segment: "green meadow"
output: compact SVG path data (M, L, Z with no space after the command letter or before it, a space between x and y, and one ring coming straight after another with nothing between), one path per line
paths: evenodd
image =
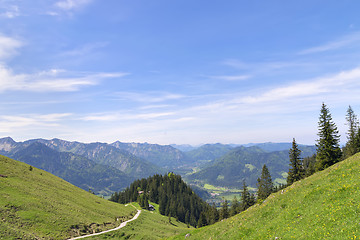
M0 222L0 239L14 239L18 238L27 239L65 239L75 235L83 234L113 228L121 224L120 222L131 218L137 212L133 207L117 204L101 198L78 188L59 178L51 174L23 163L1 156L0 157L0 213L1 217Z
M127 223L125 227L119 230L92 237L88 239L154 239L162 239L176 235L182 233L187 234L193 227L189 228L186 224L176 221L176 219L171 217L171 218L164 216L159 213L157 204L151 203L155 206L155 211L151 211L143 210L137 220ZM141 209L137 203L131 203L139 209Z

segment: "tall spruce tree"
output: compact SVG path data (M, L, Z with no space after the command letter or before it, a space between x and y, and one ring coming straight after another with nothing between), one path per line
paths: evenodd
M223 203L222 207L220 211L220 219L225 219L229 217L228 201L225 199Z
M316 154L314 154L314 155L306 157L303 160L303 165L305 173L304 172L305 176L306 177L307 177L313 174L314 173L315 173L316 158Z
M297 144L295 138L293 138L292 147L289 151L289 155L290 163L289 165L290 167L288 172L287 183L289 185L293 184L292 183L297 181L303 178L304 176L304 170L302 160L300 157L301 153L301 150L299 149Z
M258 189L257 193L258 197L258 200L264 200L273 192L274 188L274 187L270 173L266 165L264 164L262 168L262 171L260 179L259 177L258 180L257 185Z
M246 184L245 179L243 182L243 185L241 197L240 210L243 211L244 211L252 205L253 205L253 200L249 191Z
M230 216L233 216L239 213L240 211L240 205L236 196L235 195L232 201L231 200Z
M343 157L346 158L351 156L360 151L360 148L358 138L357 140L358 135L359 123L357 117L351 107L352 106L349 106L347 111L346 118L347 124L349 128L348 127L347 138L348 140L345 146L343 151L344 155Z
M319 171L324 169L336 163L340 160L342 154L341 150L339 146L340 139L340 135L338 135L338 131L336 126L332 119L331 115L329 110L323 102L320 114L318 125L318 134L319 138L316 145L317 149L316 164L316 170Z

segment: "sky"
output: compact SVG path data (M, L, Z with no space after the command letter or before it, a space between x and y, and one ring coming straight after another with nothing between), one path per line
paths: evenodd
M269 142L291 142L294 137L300 144L316 144L319 116L322 103L326 104L340 133L342 143L346 142L346 110L350 104L356 115L360 113L360 0L306 0L302 1L282 0L263 1L227 0L105 0L0 0L0 137L10 136L17 141L39 138L87 142L144 142L160 144L177 144L230 143L239 144Z

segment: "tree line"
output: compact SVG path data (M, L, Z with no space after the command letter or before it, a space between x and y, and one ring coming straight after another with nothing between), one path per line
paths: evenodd
M315 154L313 156L302 159L300 156L301 152L298 147L294 138L293 140L292 147L289 152L290 164L287 180L287 185L290 185L295 182L311 175L318 171L323 170L359 152L360 152L360 127L358 119L350 105L348 108L346 114L346 123L348 126L347 137L347 141L344 147L340 149L340 136L337 127L332 118L329 108L323 103L321 109L318 124L318 137L316 145L317 149Z

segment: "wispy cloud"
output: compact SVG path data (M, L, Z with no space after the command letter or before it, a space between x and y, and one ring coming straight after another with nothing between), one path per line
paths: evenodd
M1 32L0 34L0 60L3 60L13 56L17 54L17 49L24 45L23 44L21 41L20 41L16 39L1 35Z
M10 132L18 130L19 128L42 127L46 128L49 127L54 127L59 126L61 121L68 117L72 115L71 113L57 113L53 114L33 114L21 116L4 115L0 117L0 132Z
M74 49L61 53L60 56L69 57L79 56L83 56L93 52L93 51L106 47L108 44L108 42L98 42L96 43L89 43Z
M126 73L81 73L67 72L63 70L58 70L54 69L33 74L19 74L13 73L13 71L5 66L0 64L0 92L7 91L46 92L58 92L77 91L83 87L96 85L100 83L103 79L110 78L119 78L128 74Z
M220 76L210 76L211 79L215 79L227 81L241 81L246 80L252 77L249 75L222 75Z
M237 59L228 59L224 61L223 60L222 64L225 65L235 68L241 69L245 69L249 68L249 64L246 63Z
M122 121L126 120L137 121L146 120L157 119L172 116L176 114L173 112L161 112L141 113L136 113L130 114L132 113L125 113L113 112L111 113L101 113L93 114L81 117L80 116L80 120L89 121Z
M74 12L82 9L86 6L90 4L93 0L61 0L55 2L52 8L48 8L46 11L46 14L52 16L61 16L65 14L66 15L72 16Z
M310 54L315 53L324 52L341 48L354 44L359 44L360 40L360 32L355 32L355 33L347 35L334 41L329 42L322 45L306 49L299 52L300 55Z
M132 92L117 92L116 94L116 98L120 100L129 100L135 102L154 103L158 103L173 100L178 100L186 97L185 95L163 92L152 92L148 93Z
M59 1L55 3L55 6L60 9L68 11L68 10L72 10L80 8L90 3L93 0L62 0L64 1Z
M275 88L263 93L263 94L256 96L251 96L243 98L242 101L244 103L255 103L273 101L283 101L287 99L324 94L325 93L338 93L342 90L352 88L356 88L360 87L360 67L354 69L346 71L341 72L331 76L324 77L303 81L305 82L299 82L286 86Z
M120 78L129 74L127 73L118 72L102 73L94 73L70 72L60 69L52 69L31 74L21 73L14 73L12 69L6 66L5 60L17 54L17 49L24 45L21 41L6 36L0 35L0 60L4 60L0 64L0 92L11 91L55 92L78 91L80 88L99 84L103 79L110 78Z
M0 17L12 19L10 18L14 18L20 16L20 11L18 6L16 5L5 5L4 3L3 7L0 7Z

